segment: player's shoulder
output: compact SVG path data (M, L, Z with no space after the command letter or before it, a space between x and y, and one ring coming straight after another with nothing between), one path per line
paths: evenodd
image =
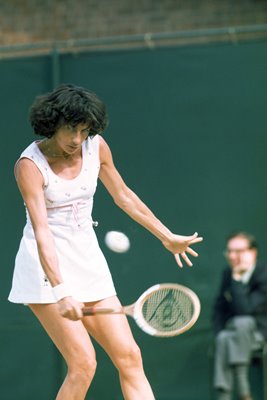
M108 158L112 157L111 150L108 144L105 139L101 136L99 134L99 149L100 159L103 161L107 160Z
M38 153L38 144L35 142L33 142L30 144L23 150L18 159L16 162L15 167L19 167L21 168L23 167L30 168L34 167L34 164L39 160L40 156Z
M34 161L29 158L23 157L16 162L14 169L16 180L18 180L22 178L30 179L31 182L33 182L32 179L39 178L41 178L41 175L37 166Z
M104 136L98 135L97 134L99 142L99 146L105 148L105 147L109 147L107 141L102 137Z
M16 162L14 167L14 171L16 179L18 180L22 178L28 178L32 183L32 179L40 179L40 169L43 169L42 164L44 164L44 161L40 155L38 151L38 146L36 142L33 142L22 152L19 158Z
M33 160L30 158L23 156L16 161L15 168L16 170L20 169L19 170L36 168L36 166Z

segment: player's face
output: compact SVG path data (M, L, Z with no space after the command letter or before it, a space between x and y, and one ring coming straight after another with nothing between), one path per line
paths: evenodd
M73 128L71 125L65 125L58 129L53 138L53 139L60 150L68 154L73 154L81 150L82 143L87 139L90 132L90 127L86 124L79 124Z
M249 247L249 243L247 239L242 237L236 237L228 241L226 251L226 257L230 266L233 268L237 267L245 261L251 263L251 265L255 264L256 260L256 256L257 254L256 250Z

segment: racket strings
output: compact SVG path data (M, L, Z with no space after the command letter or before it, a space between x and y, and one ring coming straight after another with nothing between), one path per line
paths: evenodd
M194 313L194 307L191 299L188 294L178 289L163 288L151 294L144 302L142 310L143 316L148 324L158 331L165 332L169 332L178 330L184 327L191 320Z

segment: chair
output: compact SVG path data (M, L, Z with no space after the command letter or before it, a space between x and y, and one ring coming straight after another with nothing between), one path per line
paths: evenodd
M267 400L267 341L265 341L262 347L255 349L252 354L251 363L256 362L260 362L262 366L263 386L263 400ZM210 386L209 384L210 391L209 396L210 400L214 399L213 377L214 359L214 344L212 344L211 346L210 344L208 351L209 368L209 372Z
M262 365L263 388L263 400L267 400L267 341L265 341L262 347L258 349L254 350L254 351L252 355L252 363L256 361L260 361Z

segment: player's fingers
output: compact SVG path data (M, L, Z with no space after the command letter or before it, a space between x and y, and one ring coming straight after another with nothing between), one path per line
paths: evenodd
M186 249L186 252L195 257L198 257L198 253L194 251L194 250L189 247Z
M180 258L179 254L174 254L176 261L179 267L182 268L183 266L183 265Z
M189 258L187 256L185 252L182 252L181 255L183 259L184 259L188 266L192 266L193 265Z
M80 308L76 311L76 315L78 319L82 319L83 317L83 313L82 308L85 306L83 305L84 306Z
M74 320L72 321L76 321L79 320L83 318L83 314L81 310L75 310L75 312L71 313L69 317L69 319Z
M82 309L84 306L84 304L82 303L78 303L78 306L72 307L74 308L67 309L63 312L62 316L65 318L75 321L76 321L83 318L83 314Z
M190 245L193 244L203 241L203 237L199 237L195 238L191 240L189 240Z
M73 321L77 320L76 312L75 314L73 311L68 310L63 313L62 314L63 317L67 319L73 320Z
M193 240L198 237L198 233L196 232L192 235L188 236L188 238L190 241Z
M83 309L85 305L81 302L76 302L78 303L73 306L72 315L74 320L78 320L83 318Z

